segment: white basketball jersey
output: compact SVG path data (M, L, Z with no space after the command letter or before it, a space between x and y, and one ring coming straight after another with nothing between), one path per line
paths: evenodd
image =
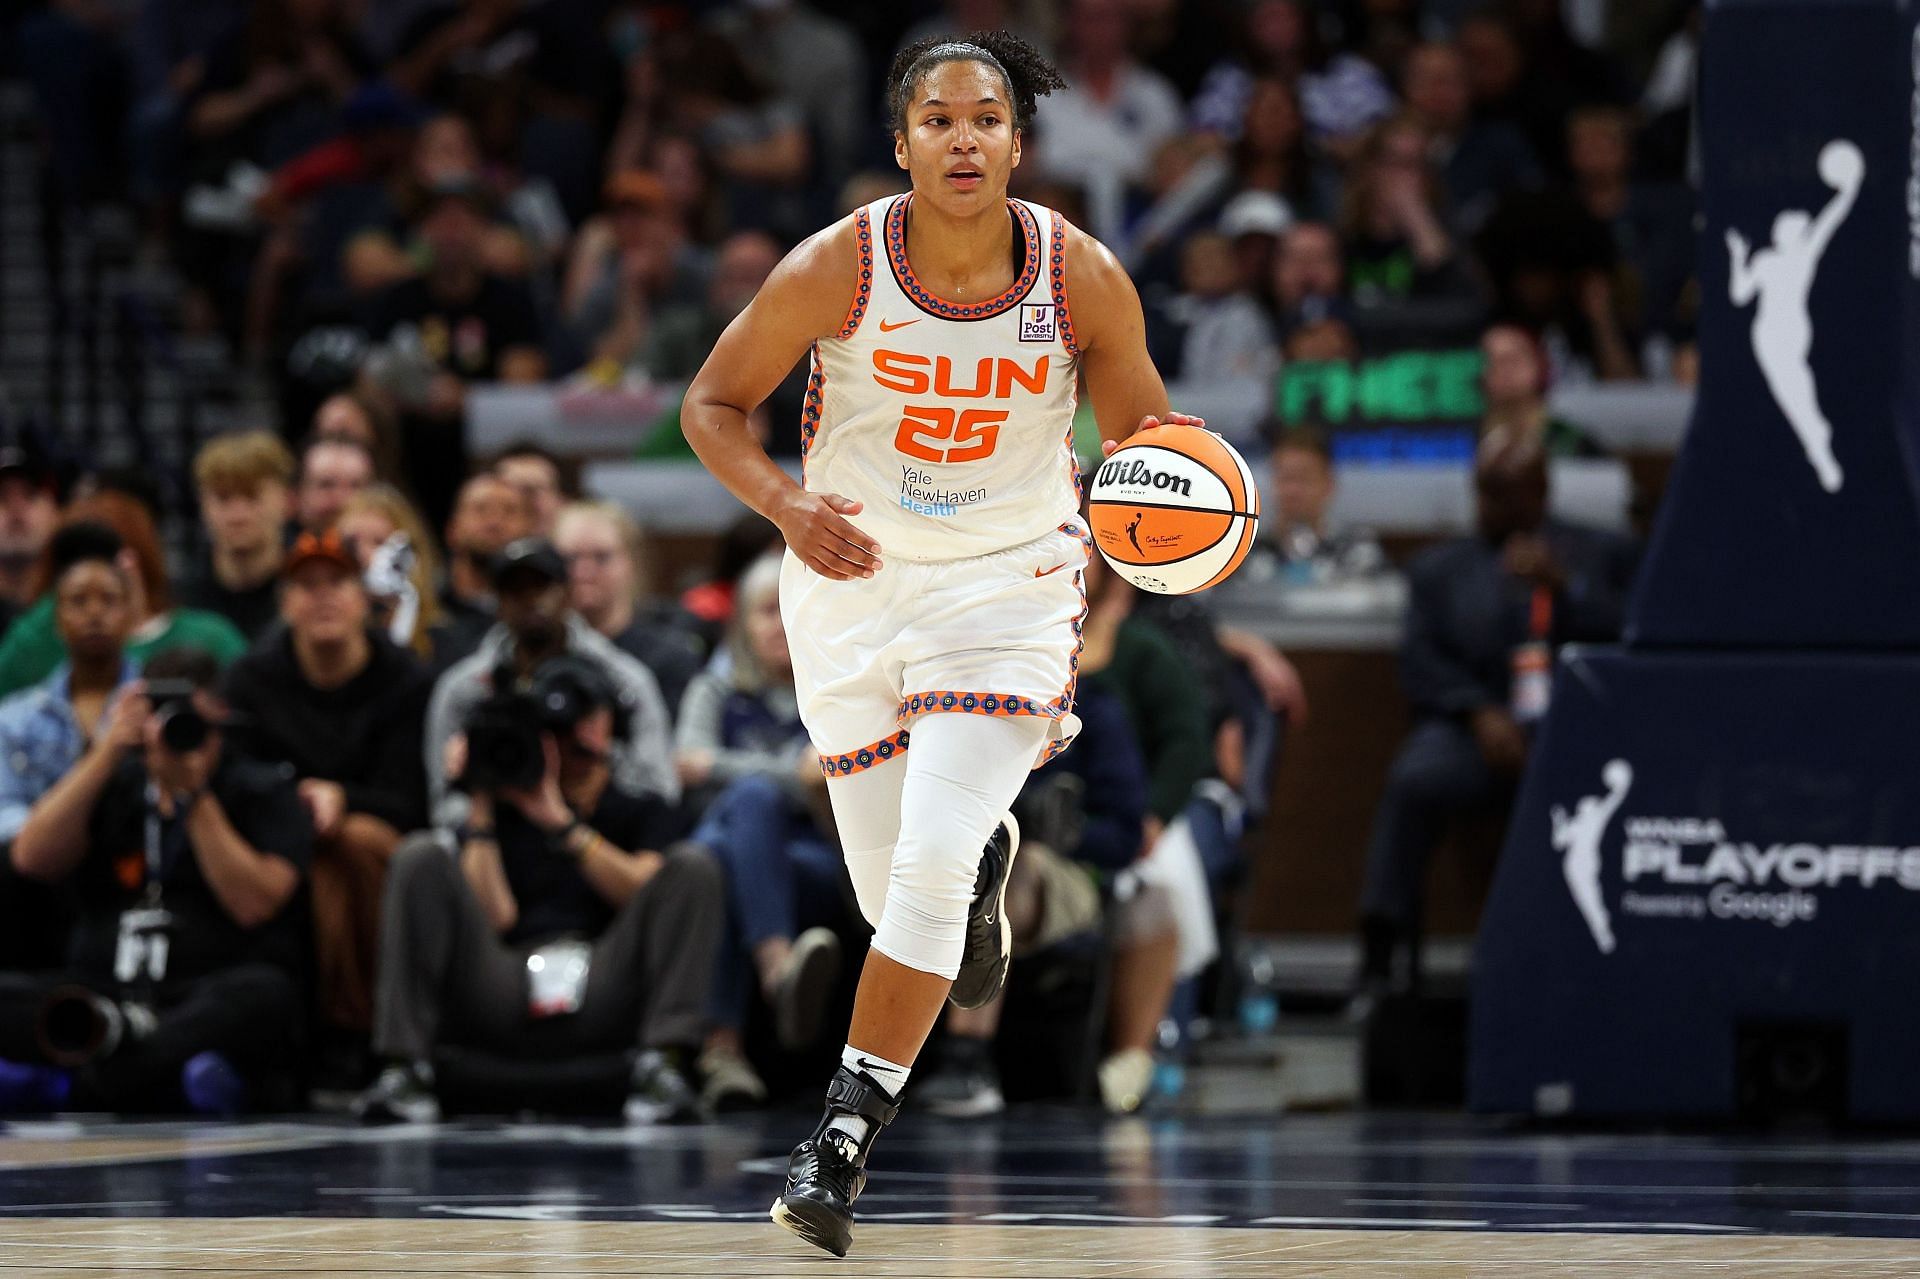
M1064 272L1065 221L1054 211L1022 201L1006 202L1025 247L1018 279L999 297L967 304L936 297L915 278L904 249L912 195L877 200L855 214L861 267L855 300L840 332L813 345L802 429L803 480L810 491L836 493L864 504L852 522L880 542L883 557L935 562L982 555L1032 541L1074 518L1078 510L1078 476L1071 448L1078 356L1068 313Z

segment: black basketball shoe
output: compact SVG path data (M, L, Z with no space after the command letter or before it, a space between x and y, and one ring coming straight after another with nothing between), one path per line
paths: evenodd
M961 966L950 991L950 1001L959 1009L977 1009L998 996L1005 984L1011 956L1011 928L1004 911L1005 892L1020 840L1018 824L1009 812L990 838L981 856L973 902L970 909Z
M806 1241L841 1258L850 1248L854 1220L851 1206L866 1185L865 1163L877 1134L898 1113L898 1103L865 1073L856 1074L842 1065L829 1084L826 1113L811 1137L792 1151L785 1190L771 1206L771 1220ZM867 1119L869 1126L865 1140L855 1141L848 1133L828 1126L838 1117L848 1115Z

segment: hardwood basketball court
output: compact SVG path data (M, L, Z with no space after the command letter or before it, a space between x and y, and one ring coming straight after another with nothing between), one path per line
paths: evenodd
M1354 1115L1107 1121L1083 1112L1040 1107L970 1124L908 1116L880 1148L851 1258L841 1264L766 1222L787 1147L807 1116L779 1113L683 1129L629 1130L613 1124L458 1123L370 1130L328 1121L211 1125L60 1121L12 1125L0 1142L0 1272L9 1276L388 1275L912 1276L1141 1278L1364 1275L1401 1277L1690 1275L1920 1276L1920 1142L1889 1140L1516 1132L1462 1116Z

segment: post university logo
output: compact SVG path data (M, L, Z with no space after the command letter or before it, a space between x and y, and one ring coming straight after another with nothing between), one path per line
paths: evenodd
M1054 342L1057 338L1057 317L1055 304L1032 304L1021 305L1019 313L1019 342Z
M1771 244L1753 250L1738 230L1729 227L1724 234L1731 258L1729 294L1735 308L1757 302L1750 337L1755 359L1778 408L1796 434L1822 488L1833 494L1841 489L1844 475L1832 449L1832 428L1820 406L1810 359L1813 331L1808 301L1823 255L1854 206L1866 172L1862 150L1849 140L1836 139L1823 146L1818 159L1818 175L1836 192L1817 216L1805 210L1784 210L1773 220Z

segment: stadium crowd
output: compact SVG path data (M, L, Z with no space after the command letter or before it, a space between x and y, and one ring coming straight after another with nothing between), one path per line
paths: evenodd
M3 10L16 73L33 84L63 198L135 208L147 248L188 283L184 324L220 336L276 386L280 420L208 441L192 461L193 512L157 510L138 484L56 461L34 440L0 454L0 1030L0 1108L250 1109L299 1104L316 1084L349 1090L367 1118L430 1118L449 1073L507 1081L529 1064L608 1061L635 1120L763 1103L818 1040L866 935L840 865L821 769L798 722L776 591L778 530L743 516L698 581L664 580L639 512L580 495L570 463L533 442L474 458L464 424L473 386L510 381L609 390L683 384L790 245L859 204L898 190L879 81L893 50L924 35L1008 26L1055 53L1072 87L1042 101L1013 193L1058 207L1116 250L1139 284L1154 358L1169 379L1200 385L1449 340L1478 348L1477 531L1412 563L1405 676L1418 725L1391 773L1367 863L1364 990L1383 989L1412 930L1419 873L1448 816L1509 797L1528 747L1521 655L1618 632L1633 547L1547 516L1547 459L1604 451L1546 403L1555 381L1692 377L1691 194L1685 182L1698 4L1598 0L968 0L904 6L531 0L55 0ZM1239 877L1244 831L1263 809L1278 728L1308 713L1287 659L1198 600L1140 597L1093 560L1074 748L1035 774L1017 810L1027 837L1009 899L1020 969L1071 976L1102 966L1093 1086L1118 1111L1149 1096L1162 1023L1188 1016L1212 918ZM1268 423L1270 528L1251 579L1286 584L1394 571L1366 531L1328 523L1336 469L1327 431L1277 415ZM1001 1104L996 1007L954 1016L919 1092L935 1110L978 1115ZM798 455L801 385L790 378L758 420L773 453ZM169 562L158 527L186 515L201 532L192 562ZM648 454L673 453L672 414L641 442ZM1169 862L1198 866L1199 900Z

